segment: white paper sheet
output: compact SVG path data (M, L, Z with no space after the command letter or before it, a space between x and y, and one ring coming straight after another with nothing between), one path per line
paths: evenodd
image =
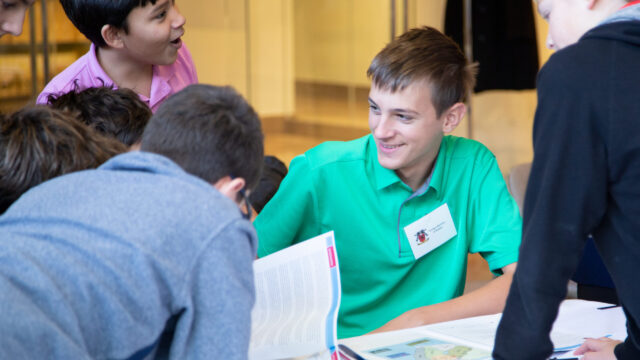
M495 340L495 332L502 314L495 314L440 323L414 328L350 338L339 340L369 359L387 359L366 353L370 349L404 343L411 340L429 337L491 351ZM582 343L585 337L595 337L608 336L614 339L623 340L626 336L626 319L620 307L600 310L597 308L604 307L610 304L580 300L565 300L561 305L558 316L552 329L551 338L555 348L576 347ZM569 351L565 356L570 356L573 351Z
M333 236L333 231L300 243L255 261L254 266L256 294L256 303L252 312L252 329L249 358L253 360L266 359L289 358L325 352L336 346L336 333L337 311L340 300L339 272Z

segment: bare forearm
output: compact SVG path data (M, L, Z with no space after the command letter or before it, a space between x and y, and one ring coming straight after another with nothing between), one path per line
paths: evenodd
M411 310L390 321L382 327L373 332L380 332L425 325L440 322L476 316L498 313L503 311L514 271L510 268L505 274L491 281L484 286L474 291L451 300L436 304L422 307Z
M430 323L446 321L463 318L498 313L503 311L513 274L504 274L478 289L469 293L445 302L419 308L424 320L423 326Z

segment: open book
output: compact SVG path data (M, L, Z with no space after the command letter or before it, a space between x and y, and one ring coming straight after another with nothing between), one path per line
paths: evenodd
M337 318L340 301L340 283L339 270L333 232L329 232L300 243L255 261L254 265L256 300L252 313L252 325L249 358L257 360L291 358L304 356L308 357L316 354L320 357L337 359L336 347L337 343Z
M374 334L340 340L340 342L348 346L366 359L384 359L405 360L422 359L426 360L442 358L472 360L491 359L491 353L495 339L495 333L502 314L495 314L451 321L414 328ZM584 337L595 337L608 336L622 341L626 336L626 318L620 308L610 308L603 303L581 300L565 300L562 304L551 334L555 352L554 356L558 358L573 357L571 352L584 342Z

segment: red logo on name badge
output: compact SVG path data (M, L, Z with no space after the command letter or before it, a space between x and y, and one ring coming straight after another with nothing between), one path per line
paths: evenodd
M428 241L429 239L429 237L425 229L421 229L423 230L418 231L415 236L416 236L416 241L417 245L420 245Z
M329 263L330 268L332 268L336 266L336 264L334 248L333 246L327 248L328 253Z

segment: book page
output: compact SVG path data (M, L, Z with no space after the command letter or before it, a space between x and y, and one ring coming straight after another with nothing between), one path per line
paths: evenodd
M469 342L484 349L492 350L495 339L495 333L498 325L501 318L501 314L493 314L439 323L428 326L428 331L435 333L446 339Z
M249 359L257 359L290 358L335 350L336 342L336 331L337 315L340 299L339 271L333 233L329 232L290 247L255 261L254 265L256 300L252 313L252 328Z
M606 336L610 337L617 340L623 340L627 337L626 321L626 317L621 307L613 307L609 304L600 302L571 299L563 302L552 330L552 334L555 332L579 334L582 337L592 337L596 338Z
M388 360L440 360L444 359L449 360L491 360L491 352L473 347L457 343L444 340L427 337L421 337L403 343L369 349L365 350L365 358L371 358L371 355Z
M426 326L367 335L340 340L340 344L348 346L366 360L403 359L411 360L415 359L426 360L436 359L465 360L480 360L490 359L491 347L481 346L459 339L449 339L449 337L428 330Z
M437 334L441 337L454 341L464 341L473 344L482 348L492 350L495 340L495 334L502 315L502 314L481 316L441 323L428 326L428 330ZM579 346L584 340L583 335L580 331L574 332L556 328L550 334L551 340L554 345L554 351L570 350Z
M618 340L623 340L627 337L626 324L626 317L621 307L618 306L614 307L606 303L571 299L573 300L565 300L562 305L560 311L552 329L552 339L556 345L553 334L558 333L579 334L581 338L576 340L577 346L568 346L564 349L556 346L554 356L559 359L568 358L575 358L573 351L584 342L584 338L591 337L595 338L604 337L608 337ZM559 353L563 350L568 350L563 354Z

